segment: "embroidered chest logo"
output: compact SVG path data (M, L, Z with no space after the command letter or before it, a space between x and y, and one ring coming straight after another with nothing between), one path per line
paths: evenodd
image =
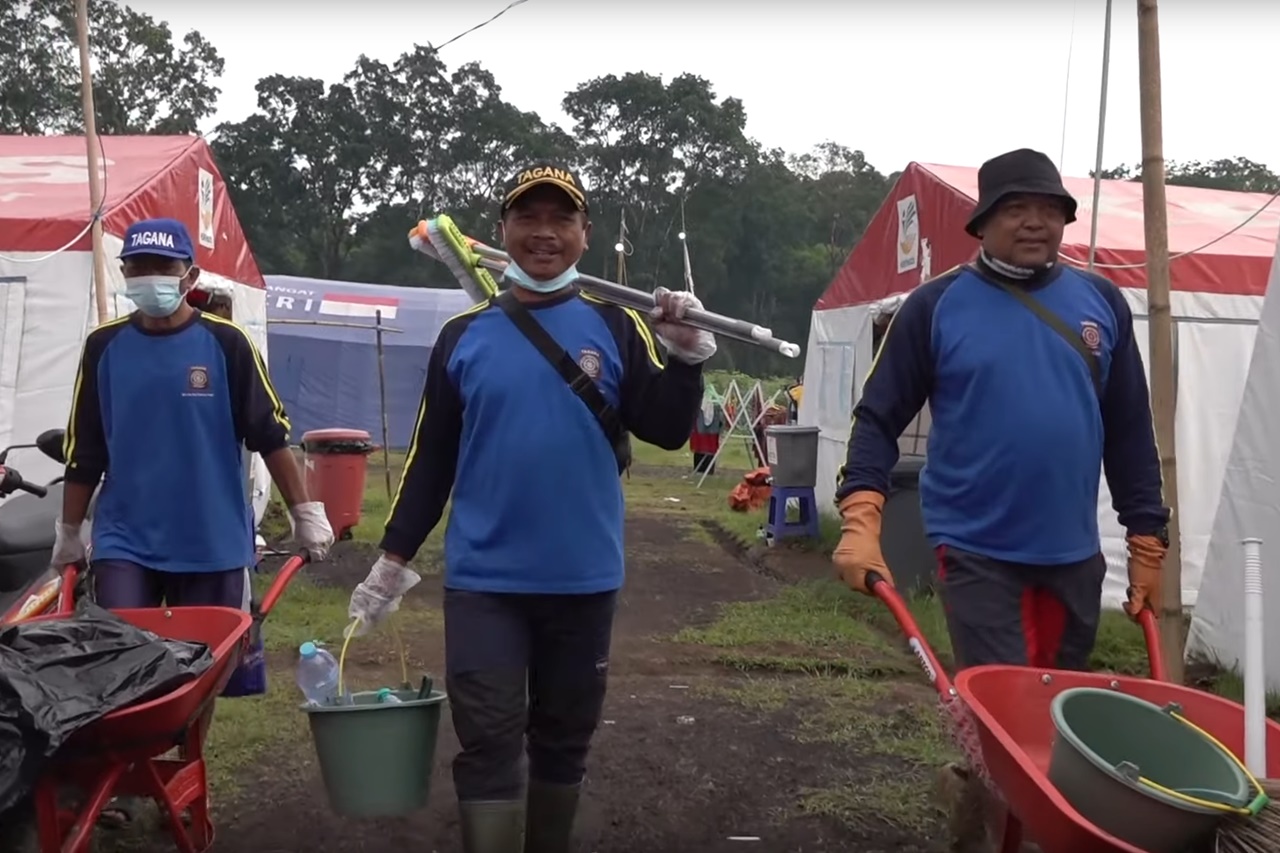
M1095 355L1099 354L1101 347L1101 334L1100 329L1097 323L1092 321L1082 321L1081 326L1081 338L1085 346Z
M578 365L585 374L594 380L599 379L602 366L602 356L597 350L590 348L585 348L581 350L578 361Z
M187 391L183 396L211 396L209 389L209 385L210 381L207 367L203 366L192 366L188 369L187 386Z

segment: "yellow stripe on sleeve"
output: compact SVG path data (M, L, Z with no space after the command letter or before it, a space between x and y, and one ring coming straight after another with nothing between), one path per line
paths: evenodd
M287 417L283 403L277 394L270 379L266 364L259 350L246 330L240 325L213 314L202 312L201 316L213 322L234 328L243 336L253 354L255 367L260 381L267 394L272 406L272 414L275 421L283 427L287 432L291 430L291 423Z
M76 429L79 418L79 409L84 377L84 359L85 353L83 350L74 384L72 404L63 443L63 456L68 466L74 467L74 455L77 439L77 433ZM126 315L104 323L96 328L101 329L120 325L129 321L131 315ZM86 338L85 349L87 350L88 342Z
M419 447L419 438L427 410L427 397L425 388L416 419L408 452L399 483L392 499L384 526L389 524L397 509L407 480L416 459ZM458 319L478 313L491 306L491 300L485 300L448 319L441 327L442 332L449 324Z

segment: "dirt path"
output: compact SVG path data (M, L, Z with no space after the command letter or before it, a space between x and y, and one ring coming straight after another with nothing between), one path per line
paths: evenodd
M900 777L906 766L847 741L797 736L806 723L788 703L751 701L754 694L783 682L763 682L720 664L707 646L672 641L676 631L713 623L722 603L771 599L793 578L771 567L777 560L752 560L717 543L701 526L682 526L676 519L640 516L628 521L629 572L617 623L605 722L595 743L578 834L582 853L675 853L853 851L907 853L941 850L930 829L905 830L879 818L874 805L846 797L839 809L821 807L854 779ZM449 766L457 744L445 714L430 808L409 819L360 823L330 814L309 743L304 740L278 745L239 777L239 792L215 803L219 853L273 853L405 850L451 853L460 850ZM348 587L362 578L369 564L366 549L346 545L329 565L310 570L316 581ZM439 628L426 627L406 636L415 665L439 673L442 659ZM353 679L376 679L389 670L385 656L355 655ZM405 607L438 609L440 579L427 578ZM799 569L799 579L818 571L816 561ZM835 717L846 712L833 704Z

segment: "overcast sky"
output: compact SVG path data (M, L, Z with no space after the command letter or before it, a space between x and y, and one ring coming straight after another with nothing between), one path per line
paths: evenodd
M1106 0L786 0L768 3L715 0L525 0L493 23L442 49L449 66L477 59L492 71L510 102L567 126L558 104L566 91L591 77L638 70L669 77L689 71L711 79L717 94L745 101L749 134L767 145L799 152L827 139L862 150L885 173L914 161L975 166L996 153L1025 145L1045 151L1071 175L1087 175L1095 156ZM508 1L364 0L357 2L129 0L131 6L168 21L178 34L198 28L227 59L217 120L240 120L255 109L254 82L273 72L339 81L362 53L390 62L416 42L439 44L500 11ZM1178 161L1243 156L1280 168L1280 136L1273 103L1280 29L1280 3L1263 0L1162 0L1160 5L1165 155ZM1140 160L1136 0L1116 0L1114 15L1104 163L1108 166Z

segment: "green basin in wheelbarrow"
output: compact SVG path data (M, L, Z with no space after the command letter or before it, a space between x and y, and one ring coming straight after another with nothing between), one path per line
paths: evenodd
M1149 783L1189 797L1236 808L1247 807L1256 793L1241 767L1223 748L1173 716L1178 706L1160 706L1120 692L1098 688L1080 687L1061 691L1050 704L1055 733L1047 778L1083 817L1110 834L1150 853L1184 853L1210 841L1225 815L1223 810L1200 806L1161 791Z
M350 704L316 706L304 705L331 810L340 815L360 818L401 816L424 807L428 799L441 715L446 695L434 689L422 699L416 689L391 691L401 702L380 704L378 691L354 693Z

